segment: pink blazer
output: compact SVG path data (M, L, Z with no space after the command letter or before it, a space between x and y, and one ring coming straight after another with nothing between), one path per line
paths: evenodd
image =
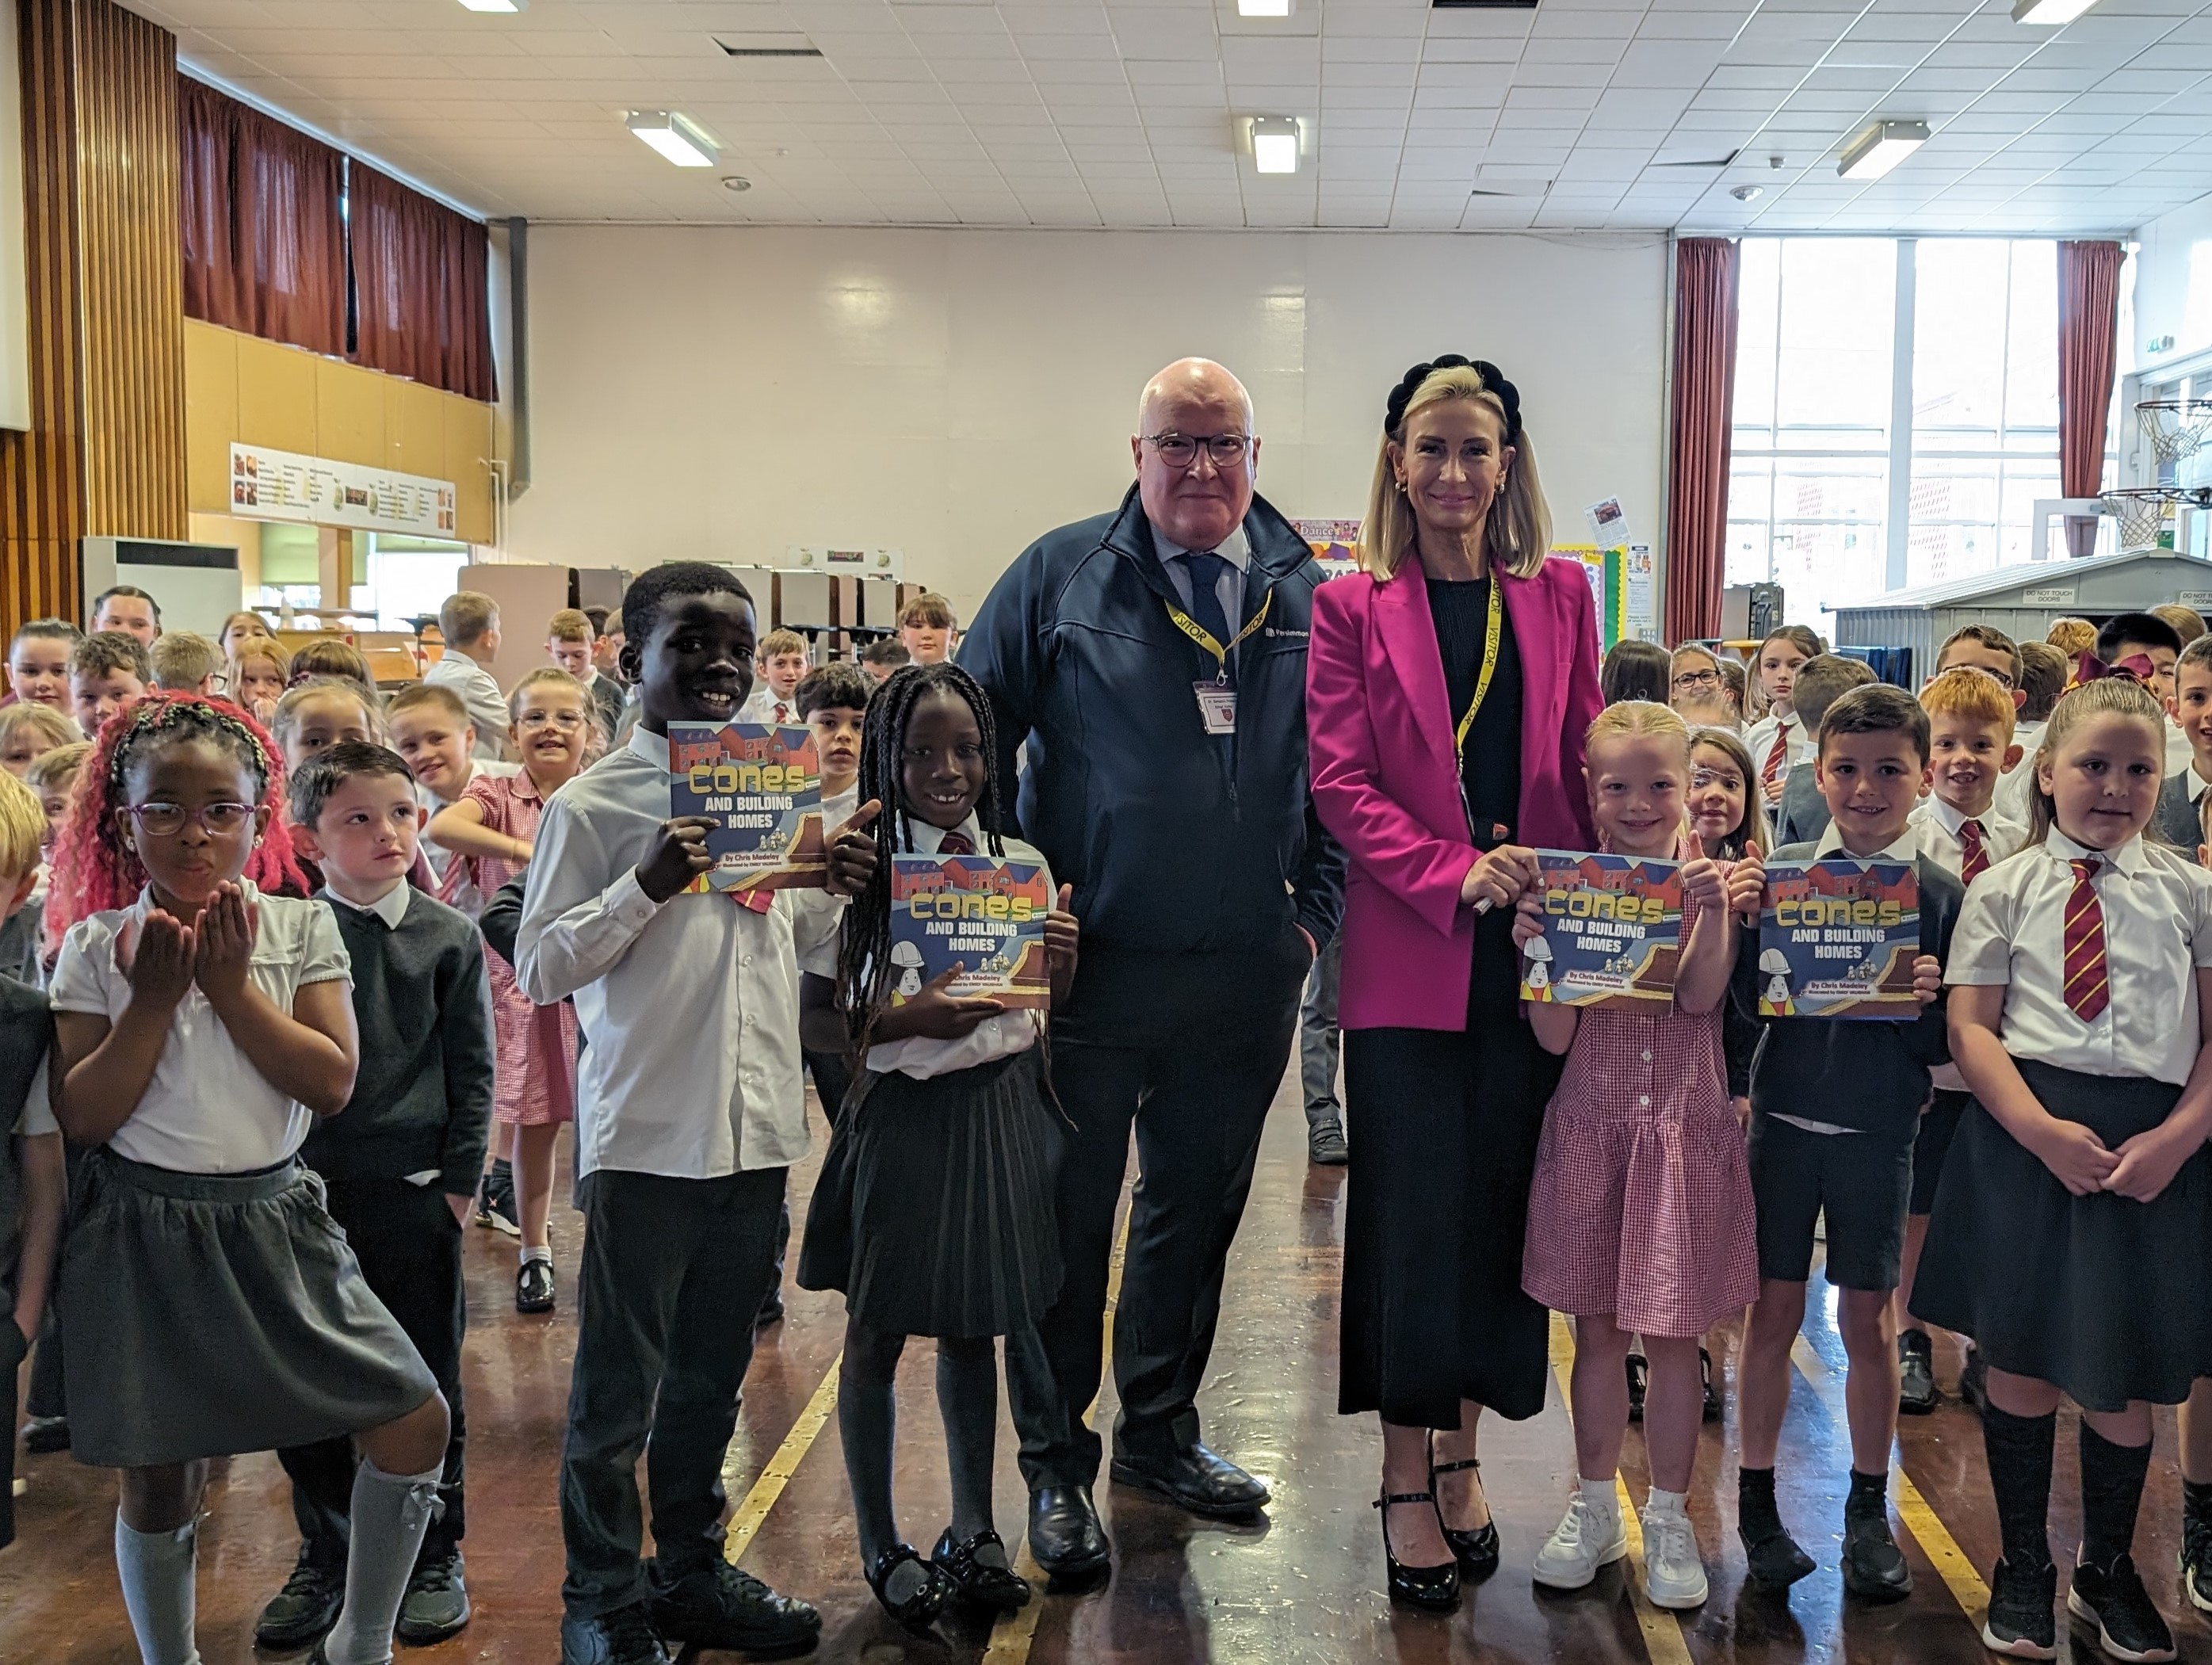
M1322 584L1315 593L1309 651L1307 708L1313 793L1319 817L1349 855L1342 939L1341 1027L1465 1028L1475 915L1460 902L1460 884L1477 854L1468 834L1444 675L1420 568L1412 562L1394 580L1380 583L1361 573ZM1516 842L1578 850L1595 848L1583 772L1586 731L1601 707L1594 598L1581 564L1553 558L1531 579L1503 578L1504 602L1522 666L1522 784Z

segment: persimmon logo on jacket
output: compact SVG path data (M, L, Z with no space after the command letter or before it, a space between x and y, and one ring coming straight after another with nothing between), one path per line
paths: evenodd
M1263 628L1263 634L1269 638L1284 638L1307 639L1310 635L1310 631L1267 626Z

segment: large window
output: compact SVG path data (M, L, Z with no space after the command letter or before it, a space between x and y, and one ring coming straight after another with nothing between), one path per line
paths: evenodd
M1811 239L1746 240L1742 246L1727 582L1782 584L1789 617L1832 625L1833 611L1895 589L1957 578L2031 558L2033 500L2058 495L2056 247L2049 240Z

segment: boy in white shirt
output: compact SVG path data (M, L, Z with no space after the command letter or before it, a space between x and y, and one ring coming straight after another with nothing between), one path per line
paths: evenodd
M2153 829L2172 844L2187 853L2200 835L2203 805L2212 787L2212 635L2195 639L2182 653L2175 667L2173 692L2166 702L2167 710L2191 746L2191 760L2185 768L2168 775L2161 791Z
M795 691L810 668L806 641L795 631L779 628L762 641L757 657L757 685L738 715L738 720L755 723L789 724L800 722Z
M483 666L496 655L501 644L500 616L495 601L479 592L462 591L447 599L439 610L439 626L445 642L444 655L424 673L423 684L451 687L459 696L476 734L471 748L477 757L497 761L504 756L503 738L511 722L507 703L495 679Z
M619 726L626 691L611 677L603 676L598 667L599 656L592 623L587 613L576 608L556 611L549 623L548 653L550 660L586 688L600 727L603 745L611 745Z

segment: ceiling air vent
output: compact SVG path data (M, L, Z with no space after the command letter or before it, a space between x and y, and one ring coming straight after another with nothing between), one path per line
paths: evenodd
M1432 9L1535 9L1539 0L1431 0Z
M726 56L740 58L821 58L823 55L805 35L798 33L767 33L715 37L715 43Z

